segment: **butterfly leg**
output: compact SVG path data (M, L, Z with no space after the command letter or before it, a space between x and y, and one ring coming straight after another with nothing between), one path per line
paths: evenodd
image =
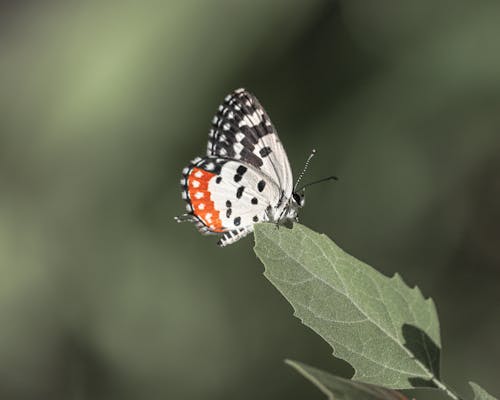
M249 227L245 228L241 228L236 230L229 231L224 233L217 243L219 247L223 247L233 243L239 240L247 235L253 231L253 227Z
M185 214L175 217L174 218L175 221L179 223L186 222L194 222L196 219L190 214Z
M174 220L179 223L186 222L193 222L198 230L202 235L214 235L218 233L212 231L205 225L199 220L197 218L190 214L183 214L183 215L176 217L174 217Z

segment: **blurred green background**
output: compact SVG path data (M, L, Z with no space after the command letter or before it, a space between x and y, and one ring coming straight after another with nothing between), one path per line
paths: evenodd
M341 181L310 188L301 222L332 237L344 249L387 274L397 272L437 302L442 332L442 374L447 382L468 398L467 380L474 380L498 396L500 392L500 98L500 1L426 1L414 2L349 0L161 1L51 1L1 2L0 16L0 399L323 399L323 395L281 361L291 357L347 377L353 372L347 364L332 357L330 347L292 316L292 309L262 275L263 267L252 252L252 236L225 249L216 248L214 239L200 236L191 224L177 225L172 218L184 211L178 183L183 165L205 150L209 123L224 95L244 86L256 94L274 120L296 175L313 146L319 151L309 171L309 180L336 173ZM417 399L443 397L418 392Z

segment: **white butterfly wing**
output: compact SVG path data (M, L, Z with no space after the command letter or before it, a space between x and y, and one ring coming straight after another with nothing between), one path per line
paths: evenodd
M291 168L285 150L269 117L255 96L243 89L239 89L226 97L218 112L212 122L212 127L207 148L207 155L213 157L221 157L241 161L252 166L274 181L281 191L282 197L286 199L291 197L293 189L293 178Z
M220 218L224 227L229 230L252 226L255 223L268 220L267 211L278 203L281 195L280 190L275 182L250 165L235 161L228 161L222 166L220 174L216 179L211 180L208 186L216 209L220 211Z
M200 159L195 159L183 172L181 183L183 187L183 197L187 203L188 216L196 223L201 233L224 233L229 231L240 230L251 231L255 223L268 220L270 210L280 201L281 191L274 181L251 165L237 161L211 157Z

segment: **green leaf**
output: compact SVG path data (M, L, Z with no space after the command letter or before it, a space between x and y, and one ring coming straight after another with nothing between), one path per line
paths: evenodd
M354 379L365 382L397 389L440 386L439 373L440 340L438 319L433 300L424 298L418 288L410 289L398 275L388 278L369 266L346 253L326 236L316 233L302 225L295 223L292 229L271 224L256 224L255 229L255 252L265 266L265 275L292 305L298 317L332 346L334 355L349 362L355 369Z
M470 385L474 393L474 400L497 400L497 399L488 393L478 385L477 384L473 382L469 382Z
M296 361L286 360L286 363L291 366L316 386L332 400L406 400L408 399L399 392L374 385L353 381L339 377L318 369Z

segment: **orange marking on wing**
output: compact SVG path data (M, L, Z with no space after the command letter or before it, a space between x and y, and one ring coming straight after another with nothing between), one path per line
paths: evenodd
M215 209L214 203L211 199L211 196L208 187L209 181L217 175L198 168L194 167L191 171L188 177L188 190L189 196L193 209L193 213L202 220L205 225L215 232L224 232L219 215L219 211Z

